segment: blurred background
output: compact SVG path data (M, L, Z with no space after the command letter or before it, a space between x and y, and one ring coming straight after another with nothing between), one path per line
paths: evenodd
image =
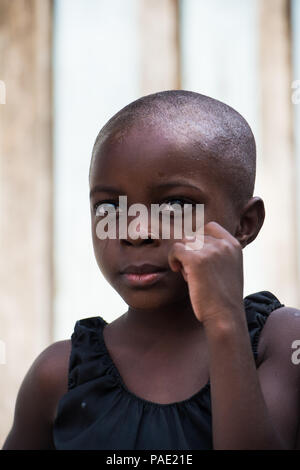
M76 319L100 315L110 322L126 311L127 306L101 275L94 258L90 226L88 172L93 143L99 130L114 113L138 97L161 90L182 88L209 95L234 107L248 120L256 137L258 150L255 194L263 198L266 210L266 219L258 238L244 250L244 296L262 290L271 290L285 305L300 308L299 277L300 253L300 92L300 0L0 0L0 391L0 446L10 430L17 393L26 372L39 353L54 341L70 338Z

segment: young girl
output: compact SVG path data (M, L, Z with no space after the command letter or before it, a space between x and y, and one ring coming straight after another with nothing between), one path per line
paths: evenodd
M13 426L3 449L145 449L149 450L238 449L300 449L299 416L300 367L291 360L293 342L300 339L300 318L298 309L286 307L270 292L262 291L243 298L243 273L242 250L257 237L264 220L264 205L261 198L253 196L256 163L255 142L248 124L235 110L218 101L189 91L173 90L146 96L130 104L113 116L100 132L95 143L90 170L92 236L96 259L102 274L128 304L128 311L109 324L100 316L77 321L71 340L55 342L41 353L28 372L18 394ZM100 238L98 233L99 223L110 207L117 215L120 195L126 195L129 206L138 202L148 208L154 203L172 209L175 204L204 204L205 221L203 238L183 235L181 239L157 237L148 225L139 224L139 237ZM106 292L100 292L100 305Z

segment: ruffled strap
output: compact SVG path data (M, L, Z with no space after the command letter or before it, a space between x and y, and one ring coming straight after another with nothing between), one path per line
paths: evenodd
M256 293L249 295L244 298L244 303L246 314L249 332L253 351L255 359L257 359L259 337L263 327L267 319L272 311L281 307L286 306L281 303L275 295L268 291L261 291Z
M113 378L117 379L119 378L105 345L103 338L103 329L107 323L101 316L96 317L92 317L79 320L75 323L74 331L71 337L72 346L69 364L68 387L69 390L85 382L98 378L103 375L109 374Z

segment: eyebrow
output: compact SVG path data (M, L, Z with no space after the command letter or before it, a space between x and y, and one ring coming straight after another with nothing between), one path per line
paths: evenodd
M200 187L190 183L182 181L175 181L173 182L168 182L157 185L155 187L159 189L169 188L181 186L182 187L186 187L194 189L201 193L204 197L206 194ZM120 191L114 187L102 185L95 185L90 192L90 198L96 193L100 192L104 192L116 194L120 193Z
M204 195L204 192L200 187L190 183L183 181L176 181L172 182L172 181L170 182L162 183L162 184L155 186L158 188L176 187L178 186L192 188L197 190L203 193Z

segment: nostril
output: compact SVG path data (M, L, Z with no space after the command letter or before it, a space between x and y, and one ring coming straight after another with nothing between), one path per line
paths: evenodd
M129 240L122 238L121 237L120 242L125 244L126 245L131 245L131 242Z
M148 244L152 244L157 240L154 238L152 238L149 234L148 238L142 238L140 237L136 239L130 239L132 238L125 239L127 238L120 239L120 242L125 244L126 245L133 245Z

